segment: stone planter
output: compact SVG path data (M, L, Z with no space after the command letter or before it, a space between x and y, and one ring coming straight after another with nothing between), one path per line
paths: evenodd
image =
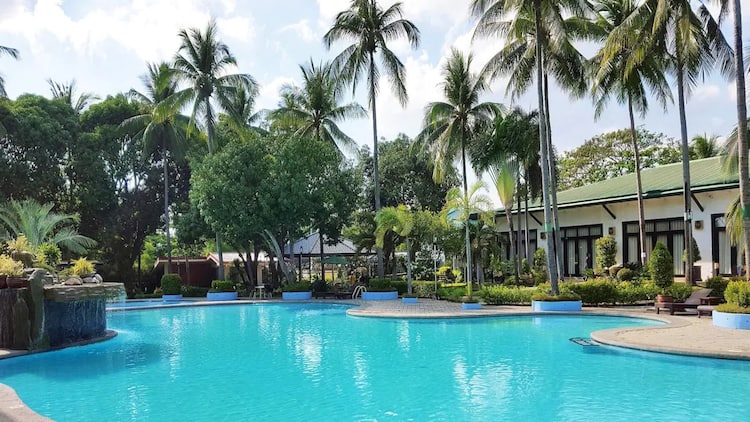
M730 313L722 312L714 310L712 314L713 325L718 327L736 329L750 330L750 314Z
M8 276L6 280L7 287L10 288L25 288L29 287L29 279L24 277L20 277Z
M462 309L465 310L474 310L481 309L482 307L481 303L477 302L475 303L462 303Z
M303 291L301 292L282 292L282 300L308 300L312 299L312 292L310 291Z
M7 282L6 284L7 276L8 275L3 274L1 275L0 276L0 289L4 289L7 288Z
M237 300L238 294L235 290L230 292L208 292L206 299L209 301L228 301Z
M372 301L379 300L394 300L398 299L398 291L382 292L372 292L368 291L366 292L362 292L361 296L362 300L368 300Z
M582 309L582 301L532 301L532 311L537 311L545 312L549 311L560 312L580 312Z
M162 301L165 302L172 302L181 301L183 297L182 294L174 294L170 295L164 294L162 296Z
M402 297L402 303L418 303L418 298L414 297Z

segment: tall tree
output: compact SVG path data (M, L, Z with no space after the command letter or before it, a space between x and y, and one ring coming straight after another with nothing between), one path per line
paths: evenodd
M719 154L720 148L717 135L709 135L705 133L702 135L695 135L691 140L689 150L691 159L698 159L714 157Z
M376 55L379 51L381 66L390 80L393 91L403 106L407 103L408 97L405 85L405 69L403 64L392 50L388 46L388 42L395 41L401 38L406 38L414 50L418 47L420 39L419 30L412 22L403 18L401 3L396 3L386 9L381 8L377 0L352 0L349 9L341 12L336 16L334 24L324 36L323 40L328 50L337 40L351 40L353 43L347 47L335 58L334 65L340 74L346 81L351 83L354 92L359 81L366 75L368 87L368 104L372 114L375 200L375 212L381 209L378 157L377 115L376 100L379 84L380 70L377 65ZM378 262L377 267L378 276L383 278L383 253L381 249L377 249Z
M340 129L337 124L349 118L361 118L366 116L366 112L363 107L355 102L343 105L339 105L342 84L330 63L315 65L311 60L308 66L300 66L303 78L303 87L299 88L293 85L286 85L282 87L282 96L285 100L280 104L280 108L271 113L271 118L277 118L299 126L295 136L313 136L317 139L333 144L341 153L353 151L357 143Z
M242 89L254 96L258 90L257 84L250 74L229 73L237 64L227 45L219 40L216 22L211 20L203 32L196 28L180 31L178 35L180 39L180 47L174 59L174 68L177 79L188 84L187 88L177 92L173 97L175 102L180 105L192 103L191 122L200 121L206 130L209 155L214 152L214 141L217 116L216 106L223 110L230 109L232 95L237 89ZM216 240L217 253L219 258L219 280L224 278L223 258L220 234L217 233ZM171 102L162 102L167 106Z
M0 45L0 56L7 55L15 59L19 59L19 53L17 49L5 46ZM1 74L0 77L0 97L6 97L7 95L5 88L5 82Z
M58 99L63 101L71 107L77 114L81 114L88 105L100 98L96 95L89 92L85 92L78 95L76 93L76 80L74 79L67 83L60 83L56 82L49 78L47 81L50 88L53 99Z
M634 109L643 119L648 111L648 90L654 98L658 100L666 112L667 101L672 99L670 88L665 76L667 62L663 56L656 54L649 55L632 66L628 66L631 56L637 48L638 44L652 35L643 25L632 24L633 29L625 39L607 39L604 45L593 58L593 80L592 93L595 104L595 117L599 117L609 99L613 97L621 104L627 105L636 178L636 187L639 227L640 254L641 264L645 265L647 261L646 251L645 216L643 198L639 144L634 115ZM637 5L633 0L601 0L594 4L598 14L597 23L607 34L625 22L635 10Z
M493 119L501 113L501 105L491 102L480 102L480 96L488 91L489 87L483 76L471 73L472 55L465 56L459 51L453 48L444 66L442 88L446 101L429 103L425 109L424 128L418 137L430 151L435 165L433 176L438 182L443 179L447 167L452 166L454 160L460 156L461 160L464 193L468 196L467 153L467 146L475 141L492 127ZM470 233L468 223L465 227L466 245L467 283L471 284L472 261L471 253Z
M383 248L385 235L390 232L394 233L405 241L407 260L407 293L412 295L411 261L411 241L410 236L415 223L415 218L411 211L404 205L400 205L397 207L385 207L376 213L375 217L376 227L375 232L376 246Z
M141 137L144 143L143 150L144 158L149 158L154 155L161 155L164 184L164 218L166 242L167 266L165 273L169 272L172 266L171 235L170 231L169 170L169 156L181 156L186 143L187 119L179 113L179 108L174 105L159 108L159 104L169 99L177 90L177 82L175 78L173 69L167 63L163 62L159 64L148 64L148 73L141 78L146 90L146 94L133 89L129 93L130 97L141 103L146 108L145 112L124 121L122 125L126 127L133 126L138 130L137 136Z

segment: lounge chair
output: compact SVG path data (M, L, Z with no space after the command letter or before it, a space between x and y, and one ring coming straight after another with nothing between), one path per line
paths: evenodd
M674 315L675 311L685 311L688 309L696 309L702 304L701 299L710 296L712 289L702 289L695 291L683 302L676 302L656 303L655 306L657 315L661 309L667 309L670 311L670 315Z

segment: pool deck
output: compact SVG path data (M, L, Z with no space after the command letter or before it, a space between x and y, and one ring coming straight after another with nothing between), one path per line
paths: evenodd
M651 307L614 307L610 308L584 308L582 312L573 314L619 316L646 318L665 322L665 325L631 328L617 328L591 333L591 338L600 344L654 352L729 359L750 360L750 331L714 327L710 317L699 318L694 314L671 315L654 313ZM461 304L420 298L417 304L403 303L399 300L379 301L343 300L312 300L318 303L340 303L356 305L347 311L349 315L359 317L398 318L462 318L495 317L517 315L534 315L567 314L559 312L532 312L529 306L484 306L478 310L462 310ZM0 422L50 421L24 405L12 388L0 383ZM191 305L233 305L247 303L281 303L281 300L239 300L228 302L198 302ZM28 352L0 349L0 359L26 354ZM312 301L301 301L306 304Z

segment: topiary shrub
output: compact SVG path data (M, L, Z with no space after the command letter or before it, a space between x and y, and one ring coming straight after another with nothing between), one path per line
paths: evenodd
M306 292L311 291L311 284L306 282L303 282L299 283L294 283L286 285L282 287L282 291L287 292Z
M694 237L691 238L693 261L694 263L701 260L700 250ZM687 249L683 249L682 256L682 261L685 262L687 261Z
M729 282L730 281L721 276L715 276L707 279L705 283L706 288L712 289L712 296L721 297L723 298L725 295L725 291Z
M533 255L533 266L532 270L533 278L536 284L539 284L548 281L547 266L546 252L543 248L538 248Z
M481 288L477 294L486 304L496 305L509 304L531 304L531 297L535 290L513 287L509 287L497 285L491 285Z
M662 241L658 241L651 253L648 262L651 278L655 285L664 291L674 283L674 264L671 255Z
M396 290L399 294L400 295L404 295L408 290L408 286L407 281L403 280L391 280L390 283L391 288Z
M211 288L210 292L214 293L219 292L231 292L235 291L235 287L233 281L223 280L213 280L211 284Z
M161 278L160 287L161 285L162 294L167 295L177 295L181 294L181 277L176 274L164 274Z
M185 297L205 297L209 290L208 288L192 286L182 285L181 288L181 294Z
M727 304L734 305L739 307L750 308L750 283L743 281L733 281L727 284L724 296Z
M594 305L605 304L615 304L617 300L617 283L613 281L605 279L599 279L577 283L566 283L567 289L579 296L581 301L586 304Z
M391 280L376 278L371 279L367 288L368 291L377 292L388 292L397 290L391 285Z
M606 236L595 240L596 260L595 264L597 269L602 271L607 269L616 263L617 244L614 238L610 236Z
M622 268L617 272L616 276L617 280L622 281L630 281L634 279L635 277L635 272L628 268Z

